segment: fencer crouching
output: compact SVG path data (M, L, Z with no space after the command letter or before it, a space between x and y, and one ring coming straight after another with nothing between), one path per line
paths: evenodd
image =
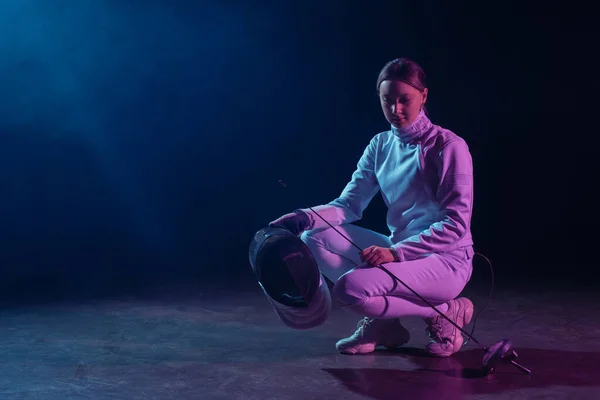
M425 104L428 93L424 73L418 64L408 59L396 59L386 64L379 74L377 85L382 111L391 129L375 134L365 148L349 181L338 198L326 204L297 210L272 221L271 226L283 227L300 236L315 258L321 273L334 283L332 297L341 306L362 316L355 334L336 343L337 349L344 354L370 353L377 346L397 347L406 343L410 336L400 321L403 317L414 316L424 319L430 340L425 349L431 354L442 357L452 355L461 348L464 339L461 332L378 266L383 263L387 270L410 287L462 328L471 321L475 307L470 300L459 296L471 277L474 250L471 232L471 220L473 205L473 169L471 156L466 141L451 131L431 122L426 113ZM352 224L362 218L364 210L379 191L387 207L386 221L390 232L388 236ZM354 242L362 251L357 250L350 242Z

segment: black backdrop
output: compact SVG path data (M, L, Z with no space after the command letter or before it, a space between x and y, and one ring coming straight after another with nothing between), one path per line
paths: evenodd
M247 247L254 232L279 215L297 208L328 202L340 193L370 137L387 127L376 98L375 81L380 68L391 58L407 56L422 64L429 77L429 109L432 120L467 139L475 161L476 199L473 229L477 249L493 261L499 284L557 284L570 283L582 288L593 284L598 220L596 206L598 171L596 156L598 68L594 51L599 29L583 11L574 16L568 10L518 7L505 3L465 9L439 1L415 2L220 2L163 1L133 2L99 1L92 4L65 2L46 3L32 0L15 5L5 13L0 36L0 159L2 260L0 274L4 295L29 295L39 291L97 293L164 282L237 282L249 278ZM359 224L385 232L383 202L377 196ZM478 274L487 275L486 262L477 259ZM279 178L289 183L285 191L276 183Z

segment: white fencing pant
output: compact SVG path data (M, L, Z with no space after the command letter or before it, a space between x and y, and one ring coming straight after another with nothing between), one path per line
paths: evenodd
M334 283L333 296L343 308L347 308L361 315L373 318L394 318L408 316L430 317L437 313L381 268L365 265L360 261L359 250L333 229L326 228L304 232L301 237L316 258L321 273ZM391 272L434 306L440 306L457 297L462 291L470 279L472 272L473 247L469 246L440 254L432 254L420 259L402 262L393 262L383 265ZM363 249L372 246L389 247L393 244L388 237L376 232L351 224L344 224L335 228Z

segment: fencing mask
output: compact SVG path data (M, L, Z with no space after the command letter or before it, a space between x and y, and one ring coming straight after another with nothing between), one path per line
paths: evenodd
M249 252L250 263L256 278L259 284L276 313L283 323L294 329L310 329L322 324L329 316L331 309L331 300L329 289L318 268L317 263L309 249L301 239L285 229L273 227L268 227L258 231L251 242Z

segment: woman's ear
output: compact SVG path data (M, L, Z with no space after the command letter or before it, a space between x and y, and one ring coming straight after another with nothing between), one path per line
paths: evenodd
M422 93L422 101L421 108L423 108L427 100L428 90L429 89L425 88Z

